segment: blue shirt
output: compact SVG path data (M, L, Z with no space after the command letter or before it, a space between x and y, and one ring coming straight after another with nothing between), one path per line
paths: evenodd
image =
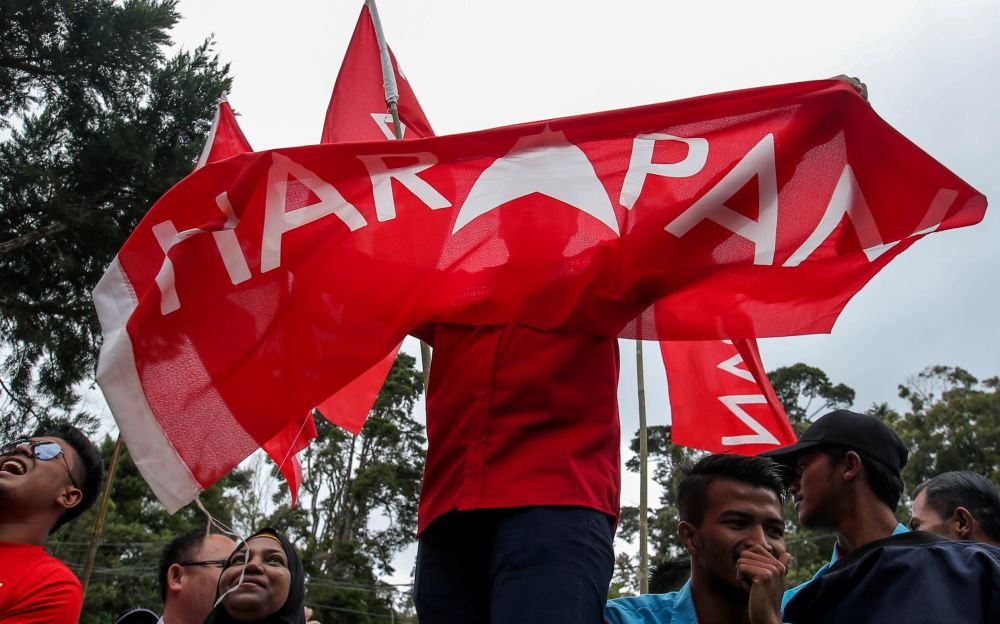
M787 603L803 588L817 578L826 573L831 566L839 560L841 556L838 544L835 543L831 560L820 568L810 580L799 585L784 592L781 604L782 613ZM893 530L892 535L909 532L908 528L901 523Z
M605 618L609 624L698 624L689 581L678 591L665 594L649 594L633 597L619 598L608 601L605 610Z

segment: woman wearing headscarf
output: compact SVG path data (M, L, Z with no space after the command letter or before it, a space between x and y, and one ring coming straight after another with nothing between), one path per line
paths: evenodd
M229 558L220 576L216 596L217 604L204 624L306 624L304 605L304 572L302 564L294 548L288 540L273 529L265 528L256 532L237 548Z

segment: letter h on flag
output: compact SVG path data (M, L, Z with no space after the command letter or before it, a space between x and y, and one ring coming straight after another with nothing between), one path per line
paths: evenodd
M266 443L262 447L275 463L285 478L288 485L293 507L297 500L297 494L302 482L302 470L297 454L306 448L310 440L318 436L312 414L307 413L301 423L291 423ZM208 164L241 154L254 151L239 126L232 109L224 93L218 105L210 132L195 168L197 170Z

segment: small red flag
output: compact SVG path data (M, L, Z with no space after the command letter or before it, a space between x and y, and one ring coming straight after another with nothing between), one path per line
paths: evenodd
M394 138L392 118L388 114L379 45L371 14L366 3L362 8L357 24L340 69L327 111L320 143L380 140ZM435 136L409 84L390 49L386 46L393 71L399 99L397 105L398 113L403 125L402 132L403 139Z
M224 93L223 94L213 120L213 124L208 136L205 146L194 169L199 169L209 163L218 161L241 154L253 151L248 141L237 123L235 115Z
M742 340L661 342L661 351L667 374L672 416L672 439L675 444L709 451L750 455L795 442L796 437L785 412L764 372L755 339Z

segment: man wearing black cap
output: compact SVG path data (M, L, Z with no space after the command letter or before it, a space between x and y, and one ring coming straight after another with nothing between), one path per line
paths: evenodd
M838 409L819 418L802 435L796 444L760 454L792 467L795 476L790 488L800 522L806 527L832 529L838 534L831 561L819 569L811 580L785 592L781 608L804 587L824 574L841 558L874 541L907 531L906 527L898 522L894 513L903 490L900 472L907 460L908 450L896 434L877 417Z

